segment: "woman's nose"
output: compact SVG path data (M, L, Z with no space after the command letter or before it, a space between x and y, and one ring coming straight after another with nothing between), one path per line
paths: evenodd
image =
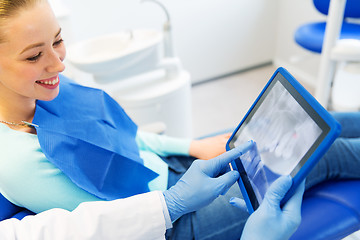
M63 61L65 57L65 52L61 51L62 52L58 52L54 51L51 55L49 61L49 66L48 64L47 71L50 72L62 72L65 70L65 66L63 62Z

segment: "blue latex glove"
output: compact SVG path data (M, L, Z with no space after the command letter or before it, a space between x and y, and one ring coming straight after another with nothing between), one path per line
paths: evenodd
M291 235L295 232L301 221L301 208L302 198L305 187L305 182L301 183L295 193L286 203L281 209L280 207L280 203L283 198L292 185L292 180L290 176L283 176L276 180L269 188L262 203L256 211L250 216L245 225L241 239L244 240L264 240L262 239L272 240L289 239ZM238 207L242 208L246 207L243 199L231 198L230 203Z
M195 160L188 170L178 182L171 188L164 192L165 199L169 212L172 221L174 221L184 214L197 210L209 204L221 194L225 194L228 190L236 181L239 177L239 173L235 171L228 172L220 176L218 176L228 165L232 161L240 156L251 148L253 142L249 142L237 147L215 158L208 160Z

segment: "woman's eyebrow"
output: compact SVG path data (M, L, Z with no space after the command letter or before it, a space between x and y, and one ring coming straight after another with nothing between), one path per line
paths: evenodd
M24 53L25 52L30 49L40 47L45 45L45 43L34 43L36 44L32 44L28 46L24 49L23 50L20 54ZM61 27L57 33L56 32L55 38L57 38L61 33Z
M62 29L60 28L58 32L56 33L55 38L57 38L61 33Z
M33 48L35 48L40 47L46 45L43 43L34 43L36 44L32 44L28 46L23 50L22 50L20 54L21 54Z

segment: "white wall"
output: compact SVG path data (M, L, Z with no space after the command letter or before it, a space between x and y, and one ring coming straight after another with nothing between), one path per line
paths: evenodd
M278 0L166 0L161 1L167 6L172 18L174 43L176 51L184 66L191 74L194 82L208 79L270 61L274 55L274 47L276 43L277 13ZM93 0L62 0L70 11L73 37L70 41L77 41L100 35L132 28L154 28L161 29L166 17L158 6L149 2L141 4L139 0L107 0L103 1Z

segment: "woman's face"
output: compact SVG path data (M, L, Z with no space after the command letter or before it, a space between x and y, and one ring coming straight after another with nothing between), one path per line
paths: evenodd
M61 35L61 30L55 17L47 2L37 4L33 7L22 9L17 15L6 20L4 24L0 29L4 38L4 42L0 44L0 93L11 99L27 98L25 99L53 100L59 92L59 83L58 74L65 69L63 62L66 52Z

